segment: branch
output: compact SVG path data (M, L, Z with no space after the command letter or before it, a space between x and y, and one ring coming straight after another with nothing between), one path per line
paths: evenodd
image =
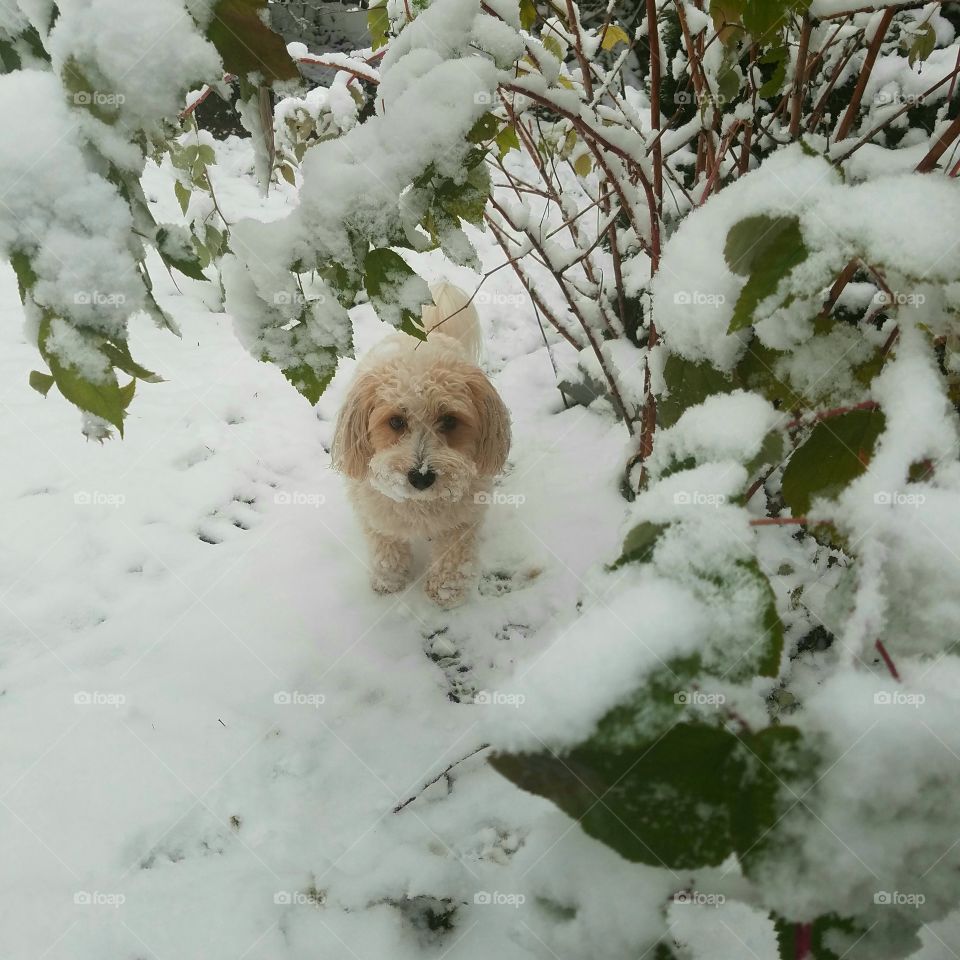
M393 813L398 813L415 800L431 786L442 778L448 775L451 770L459 764L485 750L492 746L488 743L483 743L465 756L451 763L435 777L425 783L417 792L398 804L393 809Z
M852 96L845 113L836 132L835 141L841 141L845 139L858 113L864 91L886 34L895 12L894 8L888 8L884 11L879 25L871 41Z

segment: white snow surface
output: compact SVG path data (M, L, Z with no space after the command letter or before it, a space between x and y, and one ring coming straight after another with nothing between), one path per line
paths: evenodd
M347 361L314 411L272 365L256 362L236 340L229 315L210 313L197 297L202 285L181 278L182 296L152 260L158 298L183 329L182 341L137 317L131 325L132 353L168 380L140 387L122 440L100 445L82 439L74 410L54 391L44 400L25 381L37 358L24 333L13 271L0 272L4 378L0 432L9 455L1 489L5 549L0 557L0 722L6 732L0 764L0 956L88 960L109 956L198 958L423 957L435 948L410 919L420 897L453 897L459 913L450 958L621 957L645 950L664 933L663 904L685 878L624 862L545 801L521 792L486 765L483 752L455 769L397 815L392 808L503 727L503 744L547 715L551 664L574 663L602 641L612 658L594 661L596 684L582 690L578 724L586 725L630 635L587 619L552 652L579 599L602 601L588 572L617 553L623 504L616 486L625 433L606 413L562 406L534 318L509 271L499 271L481 307L490 370L514 418L514 448L483 534L480 588L463 608L446 614L429 604L419 583L397 597L379 598L368 587L364 542L327 453L333 421L355 361ZM248 148L234 140L218 149L218 197L228 215L272 216L289 201L283 191L259 198ZM160 220L177 215L170 172L150 166L144 188ZM388 332L367 305L351 311L359 356ZM529 703L519 706L491 693L528 684ZM475 236L487 267L500 261L491 238ZM440 261L424 255L417 264L428 280L438 279ZM463 268L445 275L469 290L477 278ZM650 599L668 617L670 594ZM541 657L543 702L534 701Z

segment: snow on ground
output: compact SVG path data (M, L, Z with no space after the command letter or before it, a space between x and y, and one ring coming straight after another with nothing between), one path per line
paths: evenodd
M54 392L45 400L26 385L36 350L24 340L14 274L0 271L0 442L9 455L0 485L0 728L0 952L4 957L87 958L406 958L443 952L450 957L626 956L658 934L664 901L679 884L669 873L630 865L583 834L547 802L519 792L474 756L395 815L393 807L479 745L492 711L523 710L508 695L519 659L531 663L552 644L552 628L590 594L587 570L616 555L623 504L615 488L626 435L602 412L563 408L535 320L508 271L497 272L481 298L490 367L514 417L515 446L486 525L479 590L463 609L441 613L415 585L399 597L376 597L367 586L364 544L326 450L353 362L346 362L315 412L274 368L251 358L236 341L229 318L201 305L197 283L179 277L183 296L154 262L158 299L183 328L182 340L138 322L131 339L134 355L168 382L140 388L124 439L100 446L83 440L76 412ZM227 217L280 210L288 195L259 200L243 147L233 143L213 175ZM144 184L162 219L175 217L169 177L153 169ZM370 307L353 310L359 352L384 334ZM430 930L429 917L456 907L453 933ZM478 239L487 268L502 261L488 239ZM469 272L453 270L452 279L470 287Z

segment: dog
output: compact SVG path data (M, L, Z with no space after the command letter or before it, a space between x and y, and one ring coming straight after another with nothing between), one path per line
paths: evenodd
M436 604L446 609L462 603L473 582L476 544L486 505L490 502L493 477L503 469L511 445L510 417L502 399L478 365L483 340L477 313L463 291L445 282L430 286L434 304L422 308L425 342L406 334L392 335L375 346L360 362L337 421L331 452L333 467L348 477L349 495L370 547L372 589L385 595L405 588L411 580L412 541L425 537L430 543L431 555L424 590Z

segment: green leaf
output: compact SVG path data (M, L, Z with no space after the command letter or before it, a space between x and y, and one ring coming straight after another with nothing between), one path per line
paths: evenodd
M556 37L551 35L543 38L542 42L545 49L561 62L564 60L564 51L562 45Z
M787 24L791 15L795 13L803 13L809 6L809 0L746 0L743 12L743 23L754 39L763 44L772 40L775 34Z
M538 14L534 0L520 0L519 11L521 28L527 32L531 31L537 19Z
M919 33L910 47L908 58L908 64L912 67L915 63L925 61L936 47L936 33L932 25L928 22L921 25Z
M321 369L316 369L313 365L306 363L282 369L282 373L291 384L312 404L316 404L335 374L336 368L336 352L331 348L324 352L329 361L325 364L320 364Z
M103 379L96 381L90 380L71 364L62 362L59 357L48 350L46 344L50 331L51 317L47 316L41 321L38 337L38 345L41 354L48 365L57 387L63 396L77 407L99 417L116 426L122 438L124 432L123 423L125 407L129 400L122 391L107 358L103 357Z
M45 397L55 382L54 377L49 374L34 370L29 373L29 385L43 396Z
M763 598L762 603L761 626L762 634L756 641L751 637L745 638L750 642L762 644L759 661L752 648L744 654L743 663L746 669L744 681L755 675L767 677L775 677L779 674L780 663L784 642L784 628L777 610L775 594L767 576L763 573L756 559L737 562L737 568L758 585ZM731 671L731 679L736 679Z
M735 304L728 332L732 333L750 326L754 319L754 313L759 303L775 293L781 280L796 266L807 258L808 252L803 240L798 219L792 216L771 217L761 215L744 219L733 226L727 236L724 254L731 271L749 277Z
M174 183L174 191L182 212L185 215L193 192L185 186L177 179Z
M216 155L213 147L207 144L200 144L198 151L198 158L199 162L205 165L216 165Z
M168 330L178 337L181 336L180 328L170 315L160 307L152 291L148 290L146 302L144 308L145 312L150 316L158 327Z
M215 46L221 57L225 71L245 78L257 72L267 84L274 81L295 79L300 75L297 66L288 53L285 41L266 25L265 18L268 12L267 0L218 0L206 33L207 39Z
M21 58L14 45L9 39L0 39L0 73L9 73L21 69L22 63Z
M599 747L588 741L561 758L551 754L498 754L490 758L491 766L526 791L548 798L570 816L579 821L585 832L613 849L627 860L678 869L720 865L733 851L730 785L738 779L726 771L739 749L738 739L726 730L699 724L679 723L652 743L619 750Z
M654 549L659 538L669 525L649 522L642 522L630 530L625 538L621 555L610 568L616 569L625 564L634 562L645 563L650 561Z
M129 347L125 341L114 343L107 341L102 345L101 349L112 365L133 377L151 383L163 382L163 378L134 361L130 353Z
M743 356L735 369L735 376L745 389L758 392L766 399L779 409L798 410L806 409L808 405L804 398L793 390L790 385L775 374L774 370L778 361L784 354L767 347L754 336L751 339Z
M763 98L773 97L780 92L786 77L786 71L789 60L789 48L785 45L780 45L769 50L760 57L760 62L766 64L774 64L775 68L770 78L759 87L758 92L759 96Z
M747 871L761 861L767 850L773 848L777 840L773 829L776 823L817 778L817 756L804 741L801 732L795 727L780 724L741 736L742 763L729 766L725 772L730 803L733 842L739 858Z
M170 242L171 236L166 228L160 227L156 234L156 247L159 254L167 266L175 268L190 278L202 281L207 280L200 263L196 256L191 252L183 251L178 246L175 250Z
M515 127L511 124L506 124L496 137L495 142L499 150L499 157L502 159L511 149L520 149L520 142Z
M721 106L732 102L740 90L741 77L736 67L736 57L730 58L725 55L716 76L717 86L716 101Z
M476 225L482 224L487 201L490 194L490 183L489 174L484 164L480 164L470 169L466 179L461 183L457 183L451 179L446 179L437 187L435 197L437 205L448 215Z
M68 103L77 108L85 110L106 124L111 125L115 123L120 111L121 100L115 91L101 89L87 77L76 58L70 56L64 63L61 75L61 82L68 95Z
M371 46L374 52L387 44L389 35L390 23L385 0L384 2L369 8L367 20L372 42Z
M702 402L709 396L719 393L730 393L734 388L734 383L729 377L705 361L695 363L675 354L668 356L664 369L664 379L670 395L659 397L657 408L657 415L660 426L668 427L673 425L685 410Z
M782 482L782 495L794 516L801 516L808 511L814 498L834 498L866 470L877 440L885 427L885 416L878 410L851 410L846 413L818 422L808 438L792 455L784 471Z
M427 285L406 263L397 253L387 248L368 251L364 261L365 285L376 312L382 320L420 339L426 339L420 323L420 305L431 302L431 295Z
M467 139L472 143L478 144L482 144L494 139L497 134L498 126L498 121L494 114L487 112L480 116L467 135Z
M749 476L755 475L763 469L772 467L778 464L784 457L784 435L779 429L769 431L764 439L758 452L750 461L745 464Z
M32 288L38 278L33 268L29 256L21 251L13 251L10 255L10 263L16 275L21 301L25 303L27 294Z
M279 165L279 172L288 183L293 186L296 186L296 175L293 167L287 163Z

